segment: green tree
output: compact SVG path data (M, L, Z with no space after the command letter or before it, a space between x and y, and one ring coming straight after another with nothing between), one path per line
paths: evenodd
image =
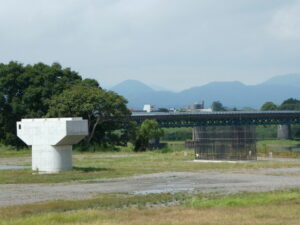
M300 110L300 101L296 99L292 98L290 98L286 100L279 106L279 110Z
M260 110L263 111L273 111L278 110L278 106L272 102L270 101L265 103L264 103L261 108Z
M158 122L154 120L145 120L141 125L136 131L135 135L136 137L134 141L135 151L145 151L147 148L151 139L157 139L163 136L165 134L164 133L163 129L160 128Z
M156 111L159 112L168 112L170 111L166 108L160 108Z
M93 79L88 78L84 79L81 83L82 85L92 87L100 88L100 87L99 83L95 80Z
M239 111L257 111L255 109L251 107L246 106L244 107Z
M283 102L279 107L279 110L300 110L300 100L294 99L295 98L290 98L284 101ZM299 137L300 133L300 127L298 125L294 125L292 126L293 134L294 136Z
M109 137L117 138L111 133L120 127L120 121L125 116L130 115L130 111L126 108L127 100L121 96L111 91L104 90L98 87L88 85L84 84L74 86L64 91L60 94L52 97L49 101L49 110L47 116L52 117L70 117L79 116L88 120L89 128L89 135L86 139L86 144L89 145L92 140L103 143L112 142L112 141Z
M11 62L7 64L0 64L0 99L1 105L0 114L0 128L1 126L0 138L1 142L5 144L17 145L22 143L16 136L16 122L22 118L35 117L44 117L48 111L48 106L46 102L54 95L56 95L75 84L80 83L82 79L79 74L67 68L62 68L60 64L54 62L51 66L40 63L33 65L24 66L23 64L16 62Z
M213 111L226 111L226 109L222 104L220 101L215 101L213 102L211 107Z

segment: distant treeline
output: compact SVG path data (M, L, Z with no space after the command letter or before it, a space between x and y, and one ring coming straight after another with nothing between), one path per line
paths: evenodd
M276 104L270 101L266 102L261 106L260 110L263 111L268 111L287 110L300 110L300 100L295 99L293 98L289 98L281 103L280 105L276 105ZM242 109L237 109L236 107L230 108L225 106L219 101L214 101L211 107L213 111L255 111L255 109L249 107L245 107Z
M194 128L167 128L165 129L164 130L164 135L163 140L166 141L179 141L192 140L192 129ZM277 137L277 125L259 125L261 126L256 126L256 138L257 140L261 140L276 139ZM299 139L300 137L300 126L298 125L292 125L292 137L295 138Z

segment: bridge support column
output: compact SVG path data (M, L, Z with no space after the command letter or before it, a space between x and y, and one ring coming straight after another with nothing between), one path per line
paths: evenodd
M278 125L277 132L277 139L281 140L285 140L292 139L291 130L291 126L289 125Z

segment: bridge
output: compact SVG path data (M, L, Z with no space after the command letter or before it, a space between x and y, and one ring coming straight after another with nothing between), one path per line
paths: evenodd
M137 123L141 123L145 120L156 120L160 126L165 128L178 127L189 127L212 126L231 126L254 125L283 125L300 124L300 111L232 111L228 112L175 112L165 113L161 112L145 113L134 113L129 117L126 118L127 121L136 121Z
M155 120L159 123L160 127L168 128L171 127L193 127L193 140L186 142L187 146L195 148L195 159L216 160L256 160L256 149L255 126L258 125L278 125L277 136L278 139L291 139L291 130L290 125L295 124L300 124L300 111L233 111L231 112L189 112L161 113L157 112L151 113L133 113L130 117L126 117L127 121L135 121L140 124L145 120ZM218 126L224 127L220 129L209 129L205 127L215 127Z

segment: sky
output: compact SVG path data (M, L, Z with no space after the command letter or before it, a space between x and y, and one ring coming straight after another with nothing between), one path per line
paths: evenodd
M203 85L213 81L240 81L246 84L257 84L277 75L300 72L300 0L114 0L0 0L0 63L7 63L12 60L27 64L33 64L39 62L50 64L58 62L63 66L79 72L84 78L93 78L98 80L101 86L110 87L128 79L138 80L150 85L157 86L176 91L182 90L190 87Z

